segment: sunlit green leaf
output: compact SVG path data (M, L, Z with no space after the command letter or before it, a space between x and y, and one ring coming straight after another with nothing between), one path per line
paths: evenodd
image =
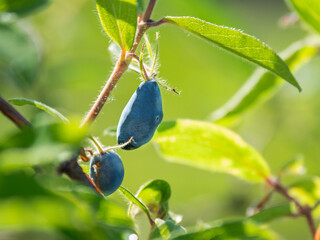
M290 195L297 199L302 205L307 205L313 208L312 213L313 217L316 218L320 218L320 178L318 177L311 177L313 178L309 178L298 181L290 186L288 191Z
M209 119L223 125L230 125L234 123L245 113L252 108L260 105L272 97L284 83L280 78L262 69L257 69L248 80L229 101L210 115ZM320 44L320 39L316 38L307 38L293 44L280 54L292 71L295 71L313 57L318 51Z
M165 240L173 238L175 236L183 234L186 232L184 228L174 223L173 221L169 220L165 221L161 219L156 219L155 222L156 223L155 227L152 231L150 237L150 239L155 240Z
M0 0L0 16L6 13L20 15L18 16L25 15L31 13L41 7L45 5L50 1L48 0Z
M130 50L133 44L135 33L137 21L137 5L135 0L96 0L98 13L103 27L106 32L110 38L114 41L122 48L127 51Z
M238 240L247 240L251 239L258 240L275 240L282 239L269 229L264 226L259 225L252 221L246 220L241 221L227 222L218 221L209 225L203 229L199 229L189 230L187 234L185 234L172 238L172 240L197 240L201 239L206 240Z
M267 223L284 217L288 217L292 214L296 214L296 209L293 205L288 203L289 204L284 204L279 206L271 207L263 210L250 217L250 219L260 223Z
M310 26L319 33L320 33L320 4L318 0L287 0L287 1L291 7L292 6L294 10L298 13L302 20L303 20Z
M319 201L320 201L320 178L318 177L312 177L314 178L310 178L302 180L301 180L291 185L289 189L289 194L296 198L301 203L304 205L308 205L312 207Z
M14 98L7 100L11 103L18 106L29 105L31 105L43 110L59 120L65 123L69 123L69 120L59 112L55 109L45 104L38 101L33 100L24 98Z
M270 176L270 170L268 165L259 152L242 140L240 136L224 127L207 122L183 119L178 119L180 120L163 122L159 127L153 139L157 144L163 156L170 161L193 166L208 170L227 173L251 182L263 182L266 177Z
M36 80L37 75L39 67L40 57L39 50L36 45L27 33L21 29L17 26L13 25L8 25L0 24L0 75L6 76L9 80L13 79L17 82L19 86L24 87L30 84ZM0 79L0 83L3 84L3 79Z
M165 218L166 218L169 210L168 203L171 193L170 185L166 182L162 180L153 180L149 182L148 182L142 186L141 187L136 195L136 197L142 201L147 207L149 211L156 215L156 217L164 219ZM129 208L129 211L132 216L138 215L139 211L139 210L135 205L131 204Z
M165 17L164 20L179 26L192 33L211 42L224 49L240 57L258 65L268 70L282 78L301 90L299 85L285 63L272 49L265 44L254 37L235 29L217 25L192 17Z

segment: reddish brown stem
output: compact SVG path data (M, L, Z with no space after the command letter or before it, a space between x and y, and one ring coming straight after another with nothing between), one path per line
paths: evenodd
M140 60L139 56L138 56L134 53L128 52L127 55L127 56L135 58L139 63Z
M124 59L122 57L117 63L114 70L100 94L89 112L86 116L81 125L81 127L85 125L90 124L94 121L100 112L111 92L120 78L126 70L127 70L128 66Z
M0 111L8 118L18 127L21 129L25 128L26 127L30 127L31 125L29 121L25 118L9 103L0 96Z
M141 66L143 70L144 75L149 82L149 78L145 67L143 63L140 63L140 58L135 54L130 52L126 54L128 55L127 56L135 58L139 63L140 64L142 64L142 66Z
M155 27L161 25L165 23L170 23L170 22L166 20L163 18L157 21L153 21L151 20L146 23L148 27Z
M150 0L144 15L143 17L143 21L146 22L150 19L152 13L155 6L157 0Z
M303 206L293 197L288 193L287 189L280 184L276 179L268 178L266 180L268 184L274 188L275 190L281 194L291 202L293 202L296 206L299 212L300 213L305 216L306 219L311 233L314 238L316 231L313 219L311 213L312 209L308 206Z
M140 42L142 37L148 28L147 22L149 21L156 2L156 0L150 0L145 13L142 20L138 20L138 25L133 45L130 51L126 53L122 50L121 56L116 65L112 73L103 89L92 107L86 116L81 124L81 127L86 125L90 125L96 118L100 112L111 92L124 72L128 69L129 64L131 63L132 57L126 59L125 56L126 54L135 53Z
M274 190L270 192L254 207L253 210L254 214L255 214L261 211L264 207L269 201L274 192Z

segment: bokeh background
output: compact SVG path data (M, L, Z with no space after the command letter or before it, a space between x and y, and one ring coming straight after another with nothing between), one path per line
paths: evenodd
M37 79L30 88L20 88L9 78L1 82L0 90L3 98L24 97L41 101L57 109L67 116L82 117L89 109L112 70L114 63L107 48L111 42L103 31L99 21L94 0L55 0L48 6L35 14L20 21L21 25L30 32L43 53L42 65ZM168 81L169 85L182 92L178 95L162 90L165 120L179 118L206 119L211 112L225 103L249 77L254 70L254 66L215 47L173 26L162 26L149 32L150 39L154 39L156 31L160 31L160 58L159 77ZM298 154L305 155L307 175L320 175L319 159L320 153L320 59L319 55L295 74L303 89L302 94L287 83L269 102L249 114L233 129L263 154L275 173L283 163ZM183 226L190 226L202 221L210 221L220 218L230 219L246 215L247 208L258 202L266 192L265 186L250 184L224 174L213 173L181 165L169 163L160 157L151 143L134 151L118 151L122 157L126 171L123 185L135 193L143 183L153 179L164 179L171 185L172 191L170 207L173 212L183 215ZM156 20L166 15L179 16L194 16L213 23L233 27L255 36L279 52L295 41L304 37L308 34L298 25L285 28L279 26L279 19L290 11L283 0L158 0L152 19ZM139 76L133 72L128 72L120 81L112 94L112 100L107 103L92 128L93 134L97 136L104 145L116 145L115 137L103 136L103 132L107 127L117 125L121 112L127 101L140 83ZM278 220L270 225L288 239L307 239L309 235L307 224L303 218ZM5 135L18 130L6 118L0 117L0 136ZM27 118L32 119L40 111L28 106L18 108ZM124 201L116 194L110 196L125 205ZM280 197L275 197L272 202L277 203L285 201ZM285 178L284 183L290 183L293 179Z

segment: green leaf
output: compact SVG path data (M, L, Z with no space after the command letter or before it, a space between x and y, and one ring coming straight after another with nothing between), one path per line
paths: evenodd
M7 13L11 14L15 14L21 16L32 13L34 11L45 5L50 1L48 0L0 0L0 16Z
M142 202L127 189L125 187L121 186L118 189L119 192L128 199L129 202L131 203L130 206L134 204L142 210L146 214L150 221L151 220L152 220L150 213L148 209L143 202ZM130 211L129 212L130 214Z
M68 178L62 178L55 173L51 174L47 174L37 175L36 179L41 186L51 191L68 198L74 201L80 201L83 207L90 207L86 211L91 214L95 214L92 217L94 221L95 218L99 221L105 224L106 223L114 228L120 227L125 228L133 229L134 225L131 218L127 214L127 210L120 206L115 202L107 198L103 198L92 189L83 184L79 182L76 182Z
M155 227L152 231L150 235L150 239L155 240L165 240L173 238L175 236L183 234L186 232L184 228L174 223L173 221L169 220L165 221L161 219L156 219L155 222Z
M135 0L96 0L96 4L99 15L102 25L108 36L122 48L126 51L130 50L133 44L135 33L137 21L137 5Z
M43 103L37 101L24 98L13 98L8 100L11 103L18 106L29 105L31 105L43 110L59 120L65 123L69 123L69 120L59 112L53 108Z
M227 173L251 182L263 182L266 177L270 176L270 169L266 162L259 152L242 140L240 136L228 129L218 125L207 122L184 119L178 119L180 120L163 122L159 127L153 139L158 145L160 151L167 160L174 162L189 165L215 172L222 172Z
M297 156L285 164L281 169L278 174L280 176L287 175L285 174L298 175L303 175L306 171L304 164L304 157L301 155L297 155Z
M161 180L153 180L148 182L142 186L141 187L136 195L137 198L141 200L147 207L149 211L156 215L157 218L159 218L163 219L168 217L169 210L168 203L171 193L170 185L165 181ZM132 216L136 216L139 212L139 208L138 210L132 203L129 208L129 212Z
M300 18L306 22L309 26L319 33L320 33L320 5L318 0L287 0L288 4L289 5L299 14Z
M20 132L4 138L0 140L0 169L12 170L34 166L45 165L52 163L58 164L60 162L71 158L79 151L80 143L86 136L86 129L78 127L78 124L72 123L67 125L60 123L58 124L49 124L41 126L35 126L32 128L25 129Z
M7 232L12 236L12 230L16 232L27 231L48 231L59 235L59 239L78 239L82 240L93 239L124 239L124 235L134 233L132 220L126 216L126 211L114 203L103 198L92 192L88 187L86 193L82 190L78 192L74 186L79 184L75 182L68 181L57 176L53 177L47 173L37 174L37 179L34 173L20 171L16 171L9 174L1 171L0 178L0 209L1 213L0 226L2 232ZM49 183L55 187L48 189L47 184ZM18 239L29 239L26 235ZM30 239L40 239L38 234L34 234L39 237Z
M38 48L29 35L17 26L13 25L8 25L0 24L0 74L8 77L10 80L13 79L17 82L19 86L24 87L34 82L37 76L40 60L40 53ZM0 82L2 84L4 82Z
M0 165L0 169L8 171L14 171L19 169L32 167L35 166L41 166L48 165L53 163L55 167L59 163L63 161L67 160L73 157L76 152L74 149L70 149L68 146L55 144L57 145L51 147L47 146L37 146L30 149L11 149L0 153L0 159L1 157Z
M246 240L250 239L255 240L275 240L280 239L274 232L264 226L259 225L252 221L248 220L242 220L244 221L225 222L217 221L204 229L196 230L189 231L189 233L172 238L172 240L196 240L200 239L207 240Z
M301 89L298 83L283 60L269 47L265 44L254 37L235 29L217 25L192 17L165 17L164 20L179 26L192 33L211 42L220 47L240 57L258 65L272 72L290 83L301 91Z
M296 208L292 204L288 203L286 204L285 204L265 209L259 212L254 215L250 216L250 219L255 221L259 223L267 223L280 218L284 217L288 217L293 214L296 214Z
M40 196L53 195L52 192L51 192L44 188L33 178L32 178L30 173L19 171L10 174L2 173L1 172L0 179L0 199L3 200L6 198L15 197L22 197L26 199L27 199L31 198L35 196L39 197ZM23 188L22 187L22 186L24 186L23 191L17 191Z
M317 203L320 199L320 177L312 177L314 178L310 178L302 180L301 180L291 185L289 189L289 194L295 198L298 199L299 202L304 205L308 205L312 207L317 204Z
M85 128L80 128L76 122L72 122L69 124L57 123L49 124L45 124L24 129L23 130L6 137L0 140L0 151L17 148L28 148L33 145L44 146L56 143L64 143L73 145L78 146L85 136L87 132Z
M27 148L34 144L36 137L36 130L33 128L25 128L23 129L17 133L11 135L0 140L0 152L6 149L17 148Z
M100 203L99 208L97 212L98 213L97 218L102 221L106 222L110 225L115 226L120 226L134 229L134 225L132 221L128 216L126 210L121 207L115 203L104 199L100 201Z
M280 78L262 69L257 69L248 80L228 102L218 109L213 112L209 117L209 119L223 125L231 125L238 121L242 115L243 115L249 110L260 105L275 95L275 94L284 83ZM306 38L293 44L283 51L280 55L286 62L292 71L298 70L301 66L309 61L318 51L320 44L320 38Z
M311 177L313 178L308 178L298 181L290 186L288 191L290 195L298 200L300 204L305 205L307 205L313 208L312 213L313 217L316 218L320 218L320 177Z

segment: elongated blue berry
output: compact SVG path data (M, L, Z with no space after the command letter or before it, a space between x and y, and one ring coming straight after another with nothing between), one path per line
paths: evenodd
M155 131L159 125L163 118L162 104L162 100L160 90L158 85L155 80L151 79L150 81L146 81L141 83L123 110L118 124L117 131L117 137L118 145L127 142L132 136L134 140L124 147L124 149L135 149L141 146L150 141L153 136Z

